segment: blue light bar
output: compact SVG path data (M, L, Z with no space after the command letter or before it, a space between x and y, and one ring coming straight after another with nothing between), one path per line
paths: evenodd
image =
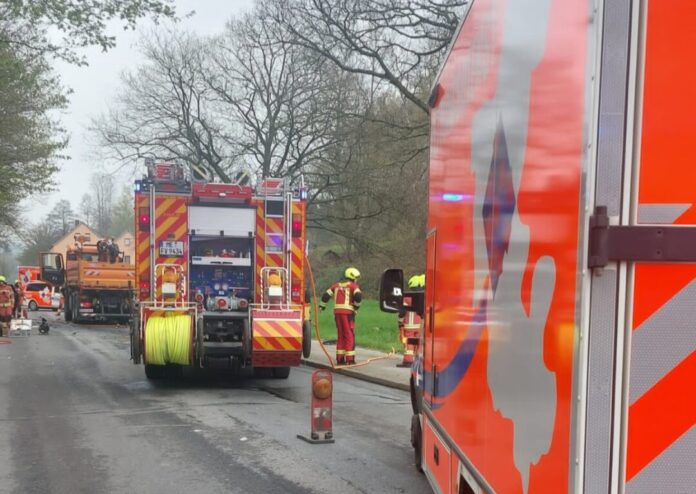
M459 202L465 199L465 195L462 194L446 193L442 195L442 199L445 201L450 202Z

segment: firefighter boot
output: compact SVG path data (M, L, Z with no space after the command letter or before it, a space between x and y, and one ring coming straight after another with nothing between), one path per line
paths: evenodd
M411 367L414 360L414 354L413 345L405 345L405 350L403 356L402 362L395 365L398 367Z

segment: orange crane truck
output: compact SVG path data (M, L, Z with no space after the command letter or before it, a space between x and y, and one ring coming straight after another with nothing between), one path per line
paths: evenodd
M143 361L146 376L151 379L179 374L185 366L229 368L234 370L262 369L278 378L288 378L291 367L300 365L302 355L309 356L311 345L308 302L305 293L305 259L306 191L302 184L291 189L285 180L267 178L256 188L243 184L196 182L187 169L177 164L148 162L146 177L135 182L136 270L139 309L131 329L131 356L135 365Z
M108 252L106 248L106 241L95 244L85 243L82 237L76 236L74 246L67 250L65 259L61 253L41 253L41 279L61 288L64 299L64 315L66 322L82 323L90 321L127 320L131 317L133 293L135 286L135 271L133 265L124 262L122 253Z
M693 150L696 139L696 3L692 0L472 0L467 9L430 98L429 181L425 292L410 303L424 318L421 354L412 368L412 438L417 466L424 471L435 492L445 494L696 493L696 192L696 169ZM402 271L393 269L382 276L381 306L397 313L406 301Z

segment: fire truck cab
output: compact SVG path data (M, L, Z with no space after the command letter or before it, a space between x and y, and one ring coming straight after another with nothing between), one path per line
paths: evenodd
M291 367L299 365L303 353L308 356L311 345L304 275L306 189L301 185L292 189L284 179L266 179L255 189L249 185L200 182L193 180L187 169L177 164L149 162L147 176L135 182L136 253L139 310L132 329L132 357L135 363L144 360L147 377L159 377L169 370L177 371L182 366L241 368L269 368L275 377L287 378ZM176 324L187 325L188 338L177 342L164 337L158 348L152 346L163 320L178 314L188 316ZM160 355L173 345L185 345L187 355L178 357Z

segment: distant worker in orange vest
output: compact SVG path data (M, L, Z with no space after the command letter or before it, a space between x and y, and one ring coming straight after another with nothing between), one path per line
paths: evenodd
M344 276L339 282L335 283L323 294L319 306L322 311L326 309L326 305L333 296L334 298L334 314L337 331L336 359L337 365L355 364L355 313L359 308L362 301L362 294L357 282L361 274L355 267L350 267L345 270Z
M5 336L9 333L9 324L12 318L13 314L15 297L13 288L10 284L6 283L6 278L0 274L0 335Z
M401 340L405 350L403 358L401 363L397 364L397 367L411 367L419 348L421 333L422 317L414 311L407 309L411 302L406 300L408 296L408 292L403 295L406 302L399 313L398 326L399 327ZM424 290L425 286L425 274L411 276L408 282L408 291L413 292L420 292Z

